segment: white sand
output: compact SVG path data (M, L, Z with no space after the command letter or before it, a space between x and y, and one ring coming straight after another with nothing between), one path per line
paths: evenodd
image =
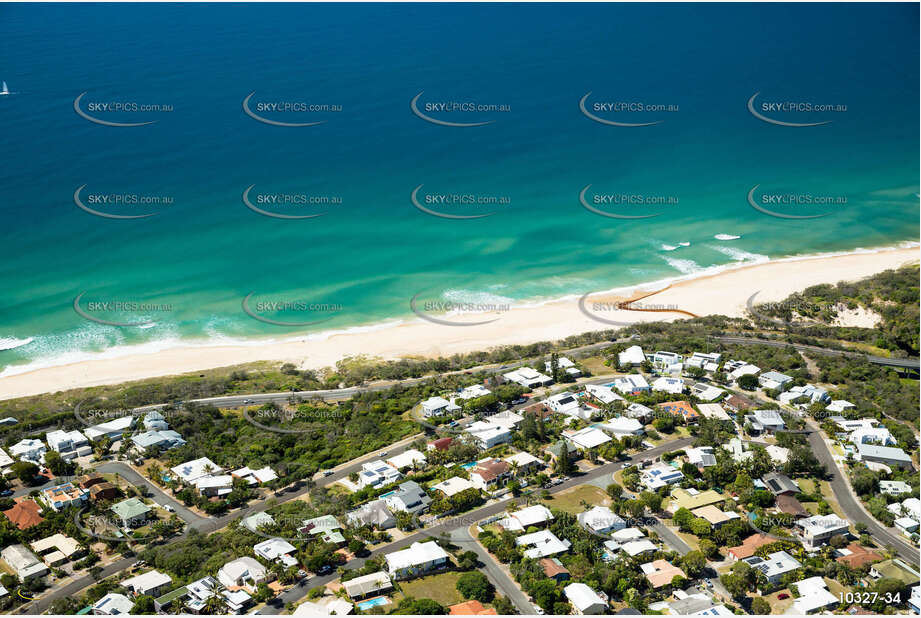
M256 361L290 361L301 367L318 369L331 366L344 357L360 355L390 359L412 356L436 357L491 348L498 345L531 343L544 340L555 340L589 331L619 328L592 319L581 312L576 298L529 307L514 308L507 312L449 317L457 321L480 321L495 317L500 319L488 324L468 327L438 325L416 318L391 327L280 342L268 342L264 345L202 345L172 348L155 352L89 360L0 377L0 399L177 374ZM744 316L747 298L758 291L756 302L776 301L811 285L857 279L919 260L919 248L913 247L807 258L788 259L741 267L682 281L639 302L638 306L667 306L700 315L719 314L735 317ZM628 323L687 317L677 313L595 310L602 319ZM591 313L594 302L616 298L611 294L592 295L584 305ZM621 299L646 293L640 290L619 292Z

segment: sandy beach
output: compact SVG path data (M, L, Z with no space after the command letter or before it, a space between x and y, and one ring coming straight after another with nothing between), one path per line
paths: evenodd
M631 323L717 314L739 317L745 314L746 301L757 292L756 302L776 301L811 285L858 279L919 260L919 247L885 249L839 255L781 259L759 264L730 268L711 274L703 273L673 282L594 294L585 299L572 298L490 314L436 316L456 322L492 322L470 326L446 326L415 317L397 325L319 336L313 336L244 345L197 345L181 346L144 354L132 353L49 367L0 377L0 399L4 399L208 369L256 361L290 361L303 368L321 368L331 366L344 357L360 355L390 359L412 356L434 357L489 348L500 345L559 339L584 332L617 328ZM635 302L635 308L666 309L657 312L618 310L615 304L647 294L657 289L662 290Z

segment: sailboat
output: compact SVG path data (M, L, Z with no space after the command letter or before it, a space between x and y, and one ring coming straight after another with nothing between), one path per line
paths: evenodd
M5 81L2 81L2 89L0 89L0 95L7 95L11 94L9 90Z

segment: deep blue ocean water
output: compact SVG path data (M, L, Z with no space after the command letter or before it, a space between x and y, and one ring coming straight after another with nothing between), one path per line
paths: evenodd
M410 317L409 298L520 303L669 278L742 261L885 246L918 239L918 6L913 4L651 5L543 5L9 4L0 6L0 77L14 94L0 97L0 120L5 148L0 174L0 223L5 243L0 269L0 347L32 342L0 352L0 367L16 371L126 345L278 336ZM299 221L260 216L245 207L240 196L252 184L254 193L336 196L342 204L280 207L272 212L328 214ZM762 192L847 198L845 205L769 207L788 214L834 212L820 219L798 220L771 217L751 208L745 196L757 184ZM501 206L431 206L452 214L497 213L481 219L453 220L427 215L413 206L409 194L421 184L423 193L508 197ZM618 206L609 212L660 214L652 219L626 220L594 215L579 203L579 192L590 183L591 193L677 199L677 204ZM97 217L76 207L73 192L85 184L81 199L107 194L156 195L172 200L157 207L95 205L106 213L159 213L146 219L121 220ZM326 320L313 326L285 327L259 322L242 312L241 299L252 292L254 301L302 301L340 306L334 312L259 311L281 321ZM326 121L311 127L278 127L247 117L241 101L254 91L254 101L332 105L331 111L262 114L281 122ZM754 118L745 105L757 91L761 102L808 102L847 107L824 112L763 111L782 122L833 122L813 127L783 127ZM579 111L579 100L591 91L588 101L660 104L678 111L598 112L604 118L633 123L664 121L646 127L616 127L592 121ZM421 103L470 102L500 106L487 112L430 112L438 120L493 123L461 128L428 123L411 113L410 101L422 91ZM156 322L149 328L110 326L87 320L74 310L74 298L83 293L82 308L95 301L138 301L161 306L134 311L97 310L92 315L112 322ZM89 109L103 102L160 104L172 111L116 113ZM158 121L131 128L98 125L75 114L74 99L83 92L80 109L111 122ZM738 240L716 241L715 234L740 235Z

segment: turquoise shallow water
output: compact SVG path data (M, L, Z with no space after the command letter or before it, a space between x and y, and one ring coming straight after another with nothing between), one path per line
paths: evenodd
M515 304L679 276L742 261L888 245L918 238L918 9L917 5L671 6L165 5L73 5L52 8L32 5L3 6L2 71L14 94L0 99L0 122L9 149L0 173L0 227L6 232L1 272L0 364L7 372L73 360L128 345L158 346L304 333L411 318L409 299ZM847 197L823 219L795 220L770 217L750 207L745 195L757 184L764 193ZM252 91L260 101L304 100L343 108L315 114L323 125L293 128L265 125L245 115L241 102ZM170 112L96 115L119 121L158 119L157 124L128 128L99 126L74 113L74 98L86 90L82 110L94 102L139 101L173 106ZM341 205L264 207L278 213L329 213L319 218L287 221L255 214L240 198L249 185L258 193L341 197ZM579 192L590 183L590 193L664 197L678 204L618 207L608 212L661 213L653 219L627 220L598 216L580 205ZM425 103L471 101L507 107L508 111L430 115L449 120L496 122L462 129L429 123L413 115L409 102L422 90ZM81 197L126 193L169 197L161 207L94 205L107 213L160 213L145 219L117 220L93 216L74 205L74 191L85 184ZM431 207L452 214L497 213L476 220L449 220L422 213L409 199L419 184L423 195L452 194L509 197L510 204ZM809 128L780 127L754 118L745 104L756 91L760 102L805 101L847 105L846 111L768 113L785 121L833 123ZM597 113L630 122L665 121L651 127L614 127L592 121L579 111L579 100L591 90L590 102L639 102L677 106L679 111ZM338 306L336 311L256 310L269 320L318 323L279 327L246 315L240 301L252 292L252 303L301 301ZM156 305L138 310L93 309L92 317L120 323L154 323L147 328L106 325L81 317L72 304L82 292L82 309L94 302L129 301ZM779 207L782 213L818 212L816 207ZM300 120L300 115L265 113L277 119ZM738 240L717 241L715 234L740 235Z

